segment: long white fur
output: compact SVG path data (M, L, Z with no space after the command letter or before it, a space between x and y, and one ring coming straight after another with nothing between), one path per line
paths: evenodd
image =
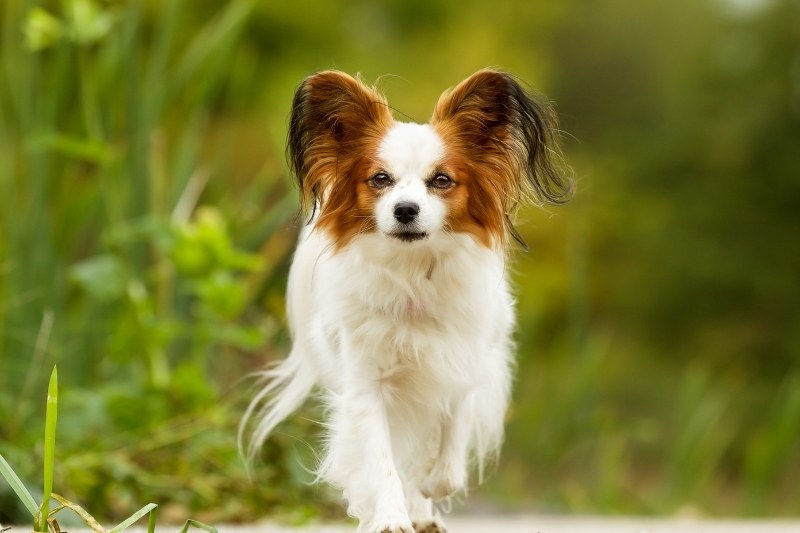
M513 301L506 277L506 256L501 246L490 250L471 235L451 232L445 224L446 204L423 185L444 152L443 142L430 126L398 123L389 130L378 152L384 169L396 179L395 187L376 204L377 231L359 235L337 250L331 237L311 222L302 232L290 272L286 306L294 343L288 358L265 374L269 380L244 417L258 420L248 451L251 459L277 424L297 408L316 386L328 409L326 447L318 471L319 477L342 488L350 514L359 519L359 533L414 533L414 527L443 527L431 503L467 488L467 475L471 457L481 469L485 460L496 453L501 443L511 381L511 332L514 321ZM409 244L389 235L393 227L392 208L399 201L414 201L420 205L420 225L429 238Z

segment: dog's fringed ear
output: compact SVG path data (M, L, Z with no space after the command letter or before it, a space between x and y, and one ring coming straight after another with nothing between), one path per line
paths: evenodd
M431 123L440 130L455 138L461 153L493 175L482 178L498 180L492 186L506 190L506 211L511 210L526 192L532 193L534 201L550 204L561 204L569 200L573 191L573 179L564 175L559 167L561 161L556 137L557 119L548 103L532 96L510 75L502 72L486 69L475 73L453 89L443 94L436 106Z
M324 71L306 78L296 90L293 101L287 147L287 157L300 189L302 207L307 208L319 201L336 179L345 178L348 170L344 164L368 142L378 136L387 129L392 119L386 100L382 95L359 80L339 71Z

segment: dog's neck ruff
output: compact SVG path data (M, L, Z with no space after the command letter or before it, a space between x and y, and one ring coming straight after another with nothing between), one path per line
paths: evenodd
M440 235L423 243L404 243L379 234L366 234L358 236L342 249L328 252L338 267L334 269L337 286L330 289L366 310L407 323L427 320L440 323L472 315L477 312L476 303L492 297L492 291L504 285L504 251L486 248L469 234L452 233Z

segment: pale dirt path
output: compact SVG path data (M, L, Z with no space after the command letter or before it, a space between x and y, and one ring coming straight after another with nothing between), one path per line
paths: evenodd
M598 517L584 516L578 517L531 515L489 515L467 516L450 516L447 522L449 533L800 533L800 520L717 520L643 518L629 517ZM243 526L219 526L220 533L355 533L355 527L346 525L314 525L297 528L272 524L254 524ZM163 526L156 529L157 533L172 533L178 531L177 527ZM126 530L130 533L145 533L142 528ZM87 531L70 529L70 533L91 533Z

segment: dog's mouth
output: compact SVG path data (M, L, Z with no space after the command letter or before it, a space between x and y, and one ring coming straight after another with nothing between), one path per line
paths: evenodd
M424 232L419 232L406 231L402 232L398 232L392 233L389 235L404 242L412 242L422 240L427 238L428 234Z

